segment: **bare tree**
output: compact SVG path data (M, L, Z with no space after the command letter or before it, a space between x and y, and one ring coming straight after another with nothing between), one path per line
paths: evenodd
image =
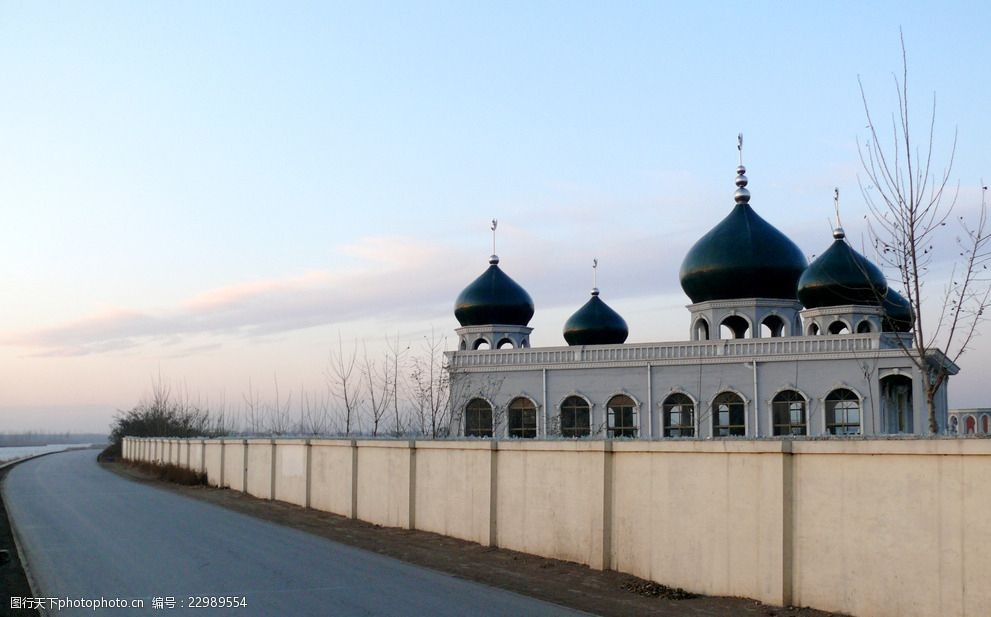
M360 368L364 379L365 392L368 400L372 426L372 435L377 437L380 423L390 408L391 398L391 384L389 372L390 359L387 353L380 368L374 360L369 358L367 346L363 344L363 354Z
M354 370L357 360L357 342L352 350L348 353L344 351L342 340L339 332L337 350L331 352L327 375L328 383L343 405L345 435L351 435L353 421L357 419L357 412L362 403L360 396L360 376L354 376Z
M292 428L291 412L292 392L289 393L284 403L282 402L277 374L274 377L274 400L272 404L267 406L267 432L274 435L283 435L289 433Z
M860 179L860 186L871 215L871 236L883 264L897 272L915 318L911 344L904 344L903 349L921 373L928 411L930 433L937 433L939 428L935 410L935 399L950 373L951 365L968 349L989 302L990 283L985 275L990 257L987 202L983 197L974 221L959 215L955 220L960 226L949 282L939 297L940 304L931 323L925 309L929 306L925 288L938 253L936 235L950 221L960 189L950 186L950 176L956 150L957 136L955 131L945 166L940 171L934 163L935 95L930 110L927 133L919 140L910 121L907 58L904 41L901 35L902 75L893 77L899 110L892 117L889 139L882 140L881 129L875 124L862 83L858 78L867 124L869 140L858 147L866 179Z
M393 435L398 436L403 435L404 429L400 413L399 394L400 390L405 388L404 379L404 373L400 371L401 366L405 368L406 355L410 348L409 345L402 346L397 332L395 339L386 338L387 349L385 362L386 368L386 380L390 388L388 395L391 400L391 405L394 417L394 426Z
M329 428L329 421L328 417L329 409L328 401L326 397L311 396L301 385L300 390L300 411L299 432L303 434L319 435L328 433Z
M247 393L243 395L245 406L245 417L246 430L250 433L257 434L261 432L264 420L262 406L259 393L253 389L253 384L249 377L248 389Z
M432 437L445 436L448 432L448 422L450 389L450 377L443 360L444 338L437 336L432 329L430 336L424 336L420 356L413 358L411 362L410 379L411 400L420 433Z

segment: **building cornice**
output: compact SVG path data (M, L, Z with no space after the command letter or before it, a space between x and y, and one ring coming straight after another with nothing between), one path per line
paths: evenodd
M449 370L468 372L494 372L547 369L569 369L691 365L706 364L729 364L747 361L780 362L827 360L897 358L906 356L894 333L871 333L865 334L676 342L670 343L642 343L615 345L548 347L542 348L446 352Z

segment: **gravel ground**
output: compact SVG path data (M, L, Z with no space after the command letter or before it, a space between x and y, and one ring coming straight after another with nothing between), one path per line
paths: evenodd
M798 607L778 607L743 598L700 596L613 571L596 571L579 564L533 556L518 552L490 547L426 532L383 527L289 504L255 498L236 491L199 486L181 486L160 481L123 463L103 463L106 468L137 481L154 485L246 514L308 532L325 538L481 583L605 617L656 616L661 617L840 617L839 614Z

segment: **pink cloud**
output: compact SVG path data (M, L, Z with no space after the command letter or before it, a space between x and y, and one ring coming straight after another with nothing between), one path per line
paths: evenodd
M147 343L174 344L195 335L256 337L381 315L433 305L451 298L458 283L452 280L438 250L408 239L372 237L342 248L340 252L361 258L360 265L341 271L313 271L280 279L260 280L204 291L171 307L152 310L119 309L24 333L15 333L2 338L2 344L36 349L34 356L73 356L118 351Z

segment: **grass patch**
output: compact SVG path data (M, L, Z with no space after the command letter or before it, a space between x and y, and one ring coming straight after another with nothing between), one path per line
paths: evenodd
M139 462L135 461L126 463L130 466L146 474L151 475L161 480L187 486L200 485L207 485L207 474L191 470L172 464L159 464L147 462Z

